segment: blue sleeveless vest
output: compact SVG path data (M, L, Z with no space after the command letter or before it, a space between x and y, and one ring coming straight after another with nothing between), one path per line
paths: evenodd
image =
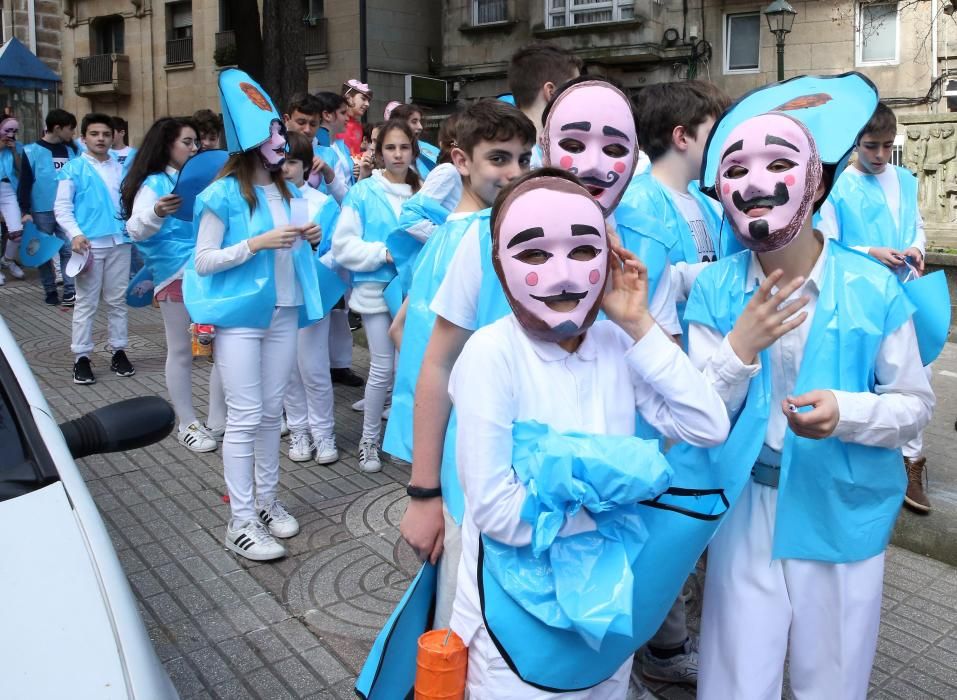
M321 158L338 174L336 167L341 157L340 153L333 146L316 145L313 150L315 155ZM320 177L317 189L324 194L331 194L329 187L322 176ZM351 168L346 168L350 173L350 177L346 184L351 185Z
M193 321L225 327L269 328L276 302L274 250L263 250L242 264L228 270L201 277L195 270L194 256L190 257L184 275L183 290L185 303ZM233 177L225 177L215 181L197 196L193 223L196 233L205 210L209 209L226 224L222 246L226 248L272 229L274 225L263 189L255 188L257 207L250 217L249 205L242 197L237 180ZM305 302L300 308L300 327L323 318L315 255L308 244L301 244L293 253L294 270ZM301 197L297 188L287 183L294 197ZM284 203L288 213L289 203Z
M816 440L802 438L788 431L784 442L772 556L776 559L793 558L840 563L859 561L876 555L885 550L902 501L906 482L899 451L843 442L835 438ZM798 395L817 388L872 393L875 385L875 361L882 340L910 319L913 309L895 276L880 263L835 241L828 241L821 290L805 347L815 349L804 357L793 392ZM748 397L725 444L705 451L678 444L668 455L672 463L688 460L706 471L727 463L739 465L742 475L748 474L762 447L770 411L780 409L770 405L770 361L766 350L761 356L761 373L750 382ZM685 313L689 320L727 334L754 292L746 290L750 252L742 252L709 266L700 275ZM736 497L747 481L746 477L728 497Z
M84 158L77 158L70 161L61 168L57 175L57 180L71 180L74 185L74 215L78 226L86 238L91 239L118 234L125 234L125 228L112 202L110 194L104 181L94 170L93 166Z
M145 265L149 268L153 280L158 284L174 277L187 263L195 247L195 237L192 222L183 221L170 215L165 217L162 227L154 235L143 241L134 242L137 248L145 257ZM178 175L170 177L166 172L150 174L144 181L143 186L148 187L160 197L170 194L174 188Z
M398 225L398 219L386 195L374 179L370 177L360 181L350 189L342 203L342 207L350 206L358 213L363 226L362 238L368 242L381 242L385 244L388 236ZM352 273L353 283L388 283L397 275L394 264L385 263L376 270Z
M896 171L900 188L899 226L895 226L885 195L876 177L846 172L839 177L830 195L838 220L840 240L848 246L889 247L902 251L913 243L917 228L917 179L908 170L892 165Z
M320 257L326 253L331 249L333 235L340 211L339 205L331 195L327 195L325 201L316 211L312 211L313 205L310 200L310 212L312 215L311 220L320 226L322 233L322 238L319 246L317 250L317 256Z
M419 258L408 297L407 315L393 392L393 402L386 428L383 445L384 451L407 461L412 460L414 395L422 362L435 320L435 315L429 307L444 278L452 258L466 232L475 222L487 228L490 210L486 209L464 218L451 220L435 230L425 245ZM450 416L444 445L441 472L442 495L447 509L456 522L460 524L464 511L464 497L458 478L455 459L456 424L454 408Z
M13 152L8 148L3 148L0 152L0 178L8 180L15 194L19 185L19 177L15 165ZM22 158L24 153L24 146L16 141L15 146L16 153L18 157Z
M416 168L423 181L428 175L437 165L440 152L439 147L419 139L418 143L420 154L416 162Z
M24 152L28 159L34 175L34 182L31 192L31 211L36 212L48 212L53 211L57 187L57 172L51 151L40 144L35 143L24 146ZM70 161L78 156L78 151L70 148L70 144L63 143Z
M400 214L398 227L388 236L386 242L395 264L403 298L408 294L417 260L424 244L407 233L412 226L424 220L428 220L437 226L444 224L450 212L437 201L420 190L404 203Z

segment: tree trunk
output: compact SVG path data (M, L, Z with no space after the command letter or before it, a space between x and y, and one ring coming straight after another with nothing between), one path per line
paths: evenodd
M236 37L238 56L237 66L261 83L263 79L263 42L260 30L260 19L257 0L231 0L230 8L232 24Z
M280 112L285 112L290 99L295 93L306 91L308 79L304 56L305 40L302 3L296 0L263 0L263 86L274 101Z

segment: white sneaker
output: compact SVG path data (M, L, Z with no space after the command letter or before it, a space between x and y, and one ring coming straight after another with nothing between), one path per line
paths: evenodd
M214 451L217 446L216 440L212 437L197 423L193 423L178 433L178 441L190 450L197 453L202 453Z
M378 451L378 444L372 440L362 440L359 444L359 467L362 472L369 473L373 473L381 471L381 463Z
M280 432L280 436L284 437L288 435L290 431L286 421L285 413L281 417Z
M256 561L268 561L284 557L286 553L285 547L274 538L259 520L250 520L242 523L228 523L226 529L225 544L228 549L248 559Z
M5 278L1 271L0 273L0 286L4 286L5 282Z
M666 659L661 659L653 655L647 647L642 648L637 655L637 660L640 664L641 670L644 677L649 680L692 685L696 685L698 673L698 637L690 637L684 643L681 653Z
M316 443L316 460L319 465L324 465L336 462L339 458L339 454L334 436L322 438Z
M289 538L299 534L300 528L297 519L288 512L284 504L278 499L273 499L269 506L259 506L258 512L260 521L268 528L269 534L278 538Z
M8 270L11 275L16 279L20 280L24 279L25 275L23 271L16 262L5 257L0 260L0 266Z
M356 412L364 412L364 398L351 404L351 409Z
M288 455L291 460L295 462L304 462L313 458L314 446L310 434L306 431L297 431L290 436L290 446L288 451Z
M226 426L224 425L219 428L212 428L204 422L202 425L202 430L217 442L219 443L223 442Z

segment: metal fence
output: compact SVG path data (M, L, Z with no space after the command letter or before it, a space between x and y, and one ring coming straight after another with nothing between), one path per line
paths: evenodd
M309 56L325 54L328 52L327 33L327 20L324 18L317 18L312 20L313 24L309 24L304 27L304 54Z
M107 83L111 83L113 79L113 54L102 54L80 58L77 65L78 69L78 81L79 85L91 85Z
M183 38L167 40L166 45L166 64L169 65L189 63L193 63L193 44L192 37L185 37Z
M229 48L235 48L236 44L236 38L235 31L231 30L215 33L215 49L217 50Z

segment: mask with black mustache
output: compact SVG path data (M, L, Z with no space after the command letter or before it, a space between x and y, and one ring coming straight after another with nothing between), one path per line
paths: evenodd
M783 114L771 113L749 118L732 130L721 149L722 156L716 182L718 196L733 227L734 233L742 245L756 252L766 252L783 248L799 234L810 213L822 175L822 164L813 139L803 123Z
M608 267L607 241L603 213L594 198L581 186L570 180L552 175L556 169L543 168L515 187L493 210L491 223L493 264L513 313L527 334L540 340L558 342L580 335L594 322L601 304Z

